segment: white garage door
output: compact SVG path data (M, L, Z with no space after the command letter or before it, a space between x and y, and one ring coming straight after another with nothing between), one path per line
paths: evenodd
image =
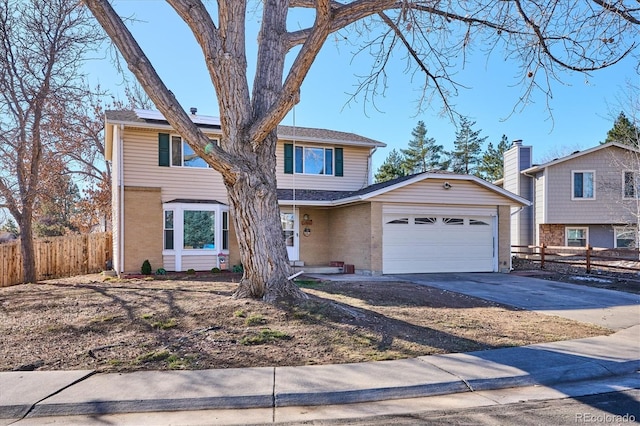
M383 226L383 273L474 272L491 272L495 270L494 231L494 216L468 216L457 214L400 214L385 214Z

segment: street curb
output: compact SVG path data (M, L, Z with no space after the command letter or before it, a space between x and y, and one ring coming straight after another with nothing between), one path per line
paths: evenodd
M461 380L448 382L413 386L397 386L381 387L348 391L315 391L291 393L278 393L267 395L252 395L191 398L163 398L143 400L135 399L116 401L106 401L96 400L84 402L64 404L48 403L46 399L37 404L27 417L35 417L83 415L99 415L138 412L154 412L184 410L272 408L294 406L334 405L408 398L414 398L479 391L495 390L536 385L552 386L560 384L618 376L636 372L640 367L640 360L616 363L615 368L606 368L595 362L587 362L573 370L566 367L548 369L536 378L531 375L510 376L492 379ZM19 418L10 406L0 408L0 418Z

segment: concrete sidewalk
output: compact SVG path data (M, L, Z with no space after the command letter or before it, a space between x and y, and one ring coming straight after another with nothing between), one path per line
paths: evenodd
M468 353L427 356L412 359L352 364L314 366L183 371L163 371L99 374L88 371L0 372L0 424L8 424L19 419L79 415L102 415L114 413L171 411L182 410L270 408L334 404L342 404L410 398L537 385L543 385L553 388L577 381L627 375L640 370L640 324L608 336Z

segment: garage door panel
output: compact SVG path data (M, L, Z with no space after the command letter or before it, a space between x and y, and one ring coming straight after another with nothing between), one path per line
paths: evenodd
M493 227L494 222L492 216L465 216L449 214L433 215L418 215L399 214L384 216L383 229L383 273L455 272L490 272L494 270ZM405 223L396 223L399 219Z

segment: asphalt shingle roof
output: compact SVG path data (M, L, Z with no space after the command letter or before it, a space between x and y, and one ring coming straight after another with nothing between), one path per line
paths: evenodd
M349 143L368 144L376 146L386 146L382 142L352 133L326 129L279 125L278 128L278 137L281 139L293 140L298 139L302 140L307 139L315 139L319 141L328 141ZM108 121L112 121L128 123L140 123L169 125L167 121L162 119L146 118L141 118L134 110L107 110L104 115ZM197 126L208 128L215 128L220 129L220 125L199 123L196 121Z

